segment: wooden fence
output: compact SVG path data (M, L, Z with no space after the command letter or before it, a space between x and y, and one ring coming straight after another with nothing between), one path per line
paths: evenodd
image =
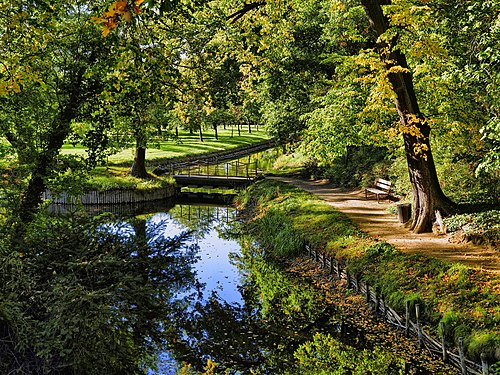
M343 269L342 264L334 258L328 257L323 253L313 248L309 245L306 245L306 250L309 256L319 263L321 267L338 278L346 281L347 288L351 289L360 294L364 295L367 303L373 306L374 313L389 324L404 332L407 337L414 336L417 340L420 347L427 350L433 355L441 357L443 361L448 363L461 370L463 375L490 375L489 367L483 355L481 355L482 364L479 364L465 358L462 338L459 339L458 348L458 353L454 353L446 345L444 337L444 323L440 325L442 334L440 339L436 339L428 333L429 329L423 325L420 319L421 316L420 305L415 305L415 313L416 321L410 320L410 304L408 300L406 303L405 317L401 316L386 303L377 288L374 288L367 283L360 280L360 275L350 275L347 269Z
M86 205L109 205L116 204L139 203L158 200L161 200L175 196L175 190L173 186L171 187L164 187L155 189L141 190L128 189L120 190L98 191L89 191L79 196L75 197L65 192L60 194L53 194L50 192L46 192L42 195L44 200L49 199L56 204L65 204L72 205L78 203Z

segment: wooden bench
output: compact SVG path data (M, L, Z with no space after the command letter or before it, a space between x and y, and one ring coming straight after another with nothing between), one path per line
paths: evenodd
M389 197L391 190L392 183L390 181L379 178L376 178L375 182L373 187L371 187L365 188L365 198L368 199L368 193L375 195L376 195L378 204L379 202L381 197Z

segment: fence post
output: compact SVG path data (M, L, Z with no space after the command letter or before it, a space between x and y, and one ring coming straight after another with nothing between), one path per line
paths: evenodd
M420 321L420 305L418 304L415 305L416 319L417 327L418 341L418 345L421 347L423 347L422 335L422 331Z
M347 289L350 289L351 287L351 278L348 270L346 267L346 275L347 285Z
M486 355L483 353L481 353L480 358L481 356L482 374L483 375L489 375L489 367L486 359Z
M355 289L358 294L360 290L359 286L360 276L358 271L355 275Z
M369 304L370 302L370 288L368 283L367 282L365 283L366 287L366 303Z
M410 332L410 301L408 300L406 300L405 307L405 336L408 337Z
M463 375L467 375L467 369L465 361L465 357L463 345L463 339L461 336L458 340L458 345L460 361L461 370Z
M379 310L380 300L379 291L379 287L376 287L375 290L375 314L377 314Z
M382 294L381 297L381 307L382 317L383 321L388 321L387 309L387 305L384 300Z
M445 327L444 322L441 322L439 323L441 332L442 352L442 358L443 362L446 362L447 360L447 355L445 337Z

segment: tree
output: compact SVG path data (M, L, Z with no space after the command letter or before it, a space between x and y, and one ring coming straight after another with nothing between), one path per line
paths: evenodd
M454 204L444 195L439 184L430 144L430 124L420 109L413 83L413 78L405 56L399 43L399 35L397 27L393 27L389 19L382 9L382 5L387 5L388 1L367 1L363 0L359 3L352 1L336 2L337 7L347 13L351 7L361 4L374 32L369 45L364 44L362 40L348 46L343 50L359 55L358 59L362 64L363 58L370 59L369 65L378 65L375 78L378 82L378 89L385 90L384 85L391 89L400 123L399 129L402 134L410 179L413 191L413 212L411 228L418 233L431 230L436 211L450 212ZM378 54L379 63L367 52L361 47L373 47ZM356 130L352 133L355 142L366 142L365 137L360 138ZM307 2L299 2L294 5L295 9L300 8L302 3L306 7ZM337 96L336 102L345 101L341 94ZM259 2L259 7L267 6L268 3ZM349 37L347 37L342 43L349 43ZM356 22L364 22L359 17ZM403 9L406 5L397 4ZM347 33L353 30L346 28ZM387 98L387 92L382 95Z
M2 117L1 131L17 151L20 161L30 167L26 186L20 198L17 211L22 222L29 222L40 205L49 178L55 174L59 151L65 140L71 132L71 123L81 116L88 117L90 107L96 103L96 99L102 90L102 84L100 78L110 62L114 62L112 49L114 37L103 41L98 27L90 21L90 17L85 6L76 2L62 2L57 11L42 6L24 11L14 5L8 9L17 21L5 24L9 32L1 35L6 43L2 49L2 63L4 68L2 82L10 80L12 89L3 92L4 96L0 105L8 113L15 114L9 118ZM6 74L11 71L29 72L29 74L9 78ZM27 122L20 114L29 113Z
M166 112L168 97L171 96L167 88L167 84L175 74L172 59L177 59L177 54L173 48L169 49L163 44L161 38L152 38L148 27L144 33L128 32L123 37L124 44L121 49L120 56L120 64L115 72L116 80L110 89L110 103L113 108L115 121L125 124L125 131L130 132L135 143L135 151L134 160L129 172L132 176L146 179L149 175L146 169L146 148L152 133L156 132L153 119L159 108Z
M448 213L453 203L444 195L439 184L430 144L430 133L431 129L425 116L421 113L413 84L413 79L404 53L397 48L397 35L391 38L386 36L390 28L389 21L382 9L382 1L376 1L360 0L363 6L377 38L376 47L387 70L387 77L396 96L395 101L396 108L400 119L409 174L413 192L412 229L417 233L431 231L436 212L442 210Z

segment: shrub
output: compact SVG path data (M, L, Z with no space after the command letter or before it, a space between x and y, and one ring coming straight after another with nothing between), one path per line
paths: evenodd
M474 242L488 242L494 245L500 242L500 210L490 210L492 211L481 212L470 214L465 214L455 215L445 219L444 222L450 232L462 231L466 240L470 240Z

